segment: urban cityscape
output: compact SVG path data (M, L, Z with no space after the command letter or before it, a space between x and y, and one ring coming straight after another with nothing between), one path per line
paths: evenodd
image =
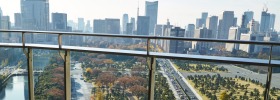
M271 11L265 2L262 7L256 6L263 9L257 12L250 10L242 11L242 16L237 16L235 10L225 10L219 15L214 15L209 11L199 12L201 16L196 16L192 23L185 23L185 26L176 25L172 18L166 18L165 23L159 23L160 11L161 1L135 1L139 3L135 8L135 14L131 15L121 11L122 18L116 18L108 17L93 19L87 19L83 17L78 17L74 20L69 18L70 14L63 12L50 12L51 4L49 0L18 0L20 3L20 12L13 12L13 15L7 15L4 8L0 8L0 100L67 100L67 78L71 78L71 100L151 100L150 91L154 91L153 100L263 100L264 98L268 100L280 100L280 68L267 66L246 64L216 62L210 61L201 61L194 59L178 59L156 58L155 73L154 79L151 75L151 64L150 58L139 56L130 56L113 53L112 54L102 53L102 50L146 51L149 56L149 51L170 54L216 57L228 57L267 60L271 63L271 60L280 60L280 45L262 45L250 43L223 43L215 41L211 42L211 39L219 40L246 41L280 43L280 30L277 30L279 24L276 13ZM32 59L32 78L30 78L30 60L24 48L14 47L16 48L5 47L1 44L8 45L15 43L37 44L42 46L46 45L73 46L78 48L82 47L97 48L101 52L95 52L71 51L70 56L70 77L67 77L66 59L67 53L59 50L34 48L31 53ZM193 39L209 39L210 42L206 41L194 41L158 39L128 38L132 36L140 36L171 37ZM30 95L30 81L34 82L34 93ZM115 35L126 36L125 38L121 37L105 37L108 35ZM70 35L48 34L62 32L65 34L69 33ZM106 34L102 36L93 36L89 34ZM267 85L269 76L271 80L271 84ZM28 30L27 32L18 33L17 31ZM144 4L146 8L141 8L140 4ZM73 33L77 33L82 35L71 35ZM110 8L113 13L115 8ZM13 32L7 32L10 30L16 30ZM142 15L141 11L146 11Z

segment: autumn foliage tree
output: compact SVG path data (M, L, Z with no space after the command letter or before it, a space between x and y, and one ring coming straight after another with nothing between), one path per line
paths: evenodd
M132 94L136 96L138 100L139 100L139 98L147 93L147 89L144 87L139 85L135 85L129 88L129 89L132 93Z

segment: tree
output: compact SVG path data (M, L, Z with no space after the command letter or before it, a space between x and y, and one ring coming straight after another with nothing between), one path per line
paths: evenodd
M223 100L228 100L229 99L229 95L225 92L227 91L225 91L221 93L220 99Z
M98 83L98 81L107 86L110 84L108 83L114 83L114 82L116 79L115 75L111 74L113 73L108 72L104 72L102 73L98 76L97 81Z
M101 73L103 72L99 69L96 68L92 70L92 76L96 78L97 77L98 77L100 73Z
M147 89L144 87L139 85L135 85L129 88L129 89L132 93L132 94L136 96L138 100L139 100L139 98L147 93Z

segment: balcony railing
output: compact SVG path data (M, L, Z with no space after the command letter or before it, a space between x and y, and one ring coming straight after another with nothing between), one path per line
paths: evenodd
M263 66L268 66L268 72L266 81L265 94L264 99L268 99L269 97L270 86L272 78L272 68L275 67L280 66L280 61L276 60L272 60L272 48L275 46L280 46L280 42L274 42L252 41L228 40L209 39L195 38L172 37L152 36L127 35L111 34L91 34L87 33L67 32L40 31L13 30L0 30L0 32L7 32L15 34L21 34L22 38L22 43L0 43L0 47L22 48L27 58L28 63L29 95L30 100L34 100L34 85L33 78L34 80L33 73L33 64L32 49L46 49L57 50L62 51L61 55L64 60L65 64L64 68L65 68L64 74L65 80L65 95L66 100L71 100L71 89L70 66L70 51L78 51L95 53L114 54L122 55L135 56L147 57L149 69L149 87L148 91L149 96L149 100L153 100L154 96L155 78L155 74L156 58L178 59L187 60L191 60L213 62L225 63L236 64L243 64ZM270 47L269 55L269 59L257 59L249 58L227 57L215 56L199 55L179 54L169 53L155 52L150 49L150 45L152 45L151 40L172 40L193 41L208 42L227 43L248 44L261 45L265 45ZM126 50L113 49L103 48L83 47L79 46L69 46L61 44L63 40L62 36L70 36L68 35L81 36L90 36L103 37L126 38L136 38L146 40L146 45L147 49L146 51ZM58 35L57 39L58 41L58 45L30 43L26 43L25 33L48 34L53 34Z

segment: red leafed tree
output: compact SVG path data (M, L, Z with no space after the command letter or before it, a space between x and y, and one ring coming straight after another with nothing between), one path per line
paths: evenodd
M56 88L52 88L48 90L47 93L48 94L50 99L53 100L61 100L63 97L64 99L63 100L65 99L64 96L64 91L60 89Z
M102 73L98 76L97 81L98 81L107 86L110 84L108 83L114 83L116 79L116 76L109 72L104 72Z

